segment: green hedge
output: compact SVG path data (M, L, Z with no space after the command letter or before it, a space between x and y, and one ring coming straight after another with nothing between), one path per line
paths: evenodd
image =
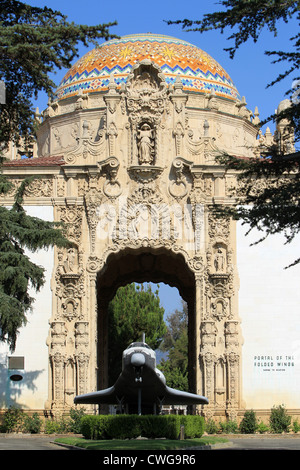
M204 418L196 415L182 415L184 416L180 416L181 420L181 425L185 426L184 427L184 430L185 438L191 439L193 438L197 438L202 436L204 432L205 424Z
M81 432L86 439L92 439L96 440L107 439L123 439L127 438L132 439L141 436L149 438L159 438L178 439L181 426L184 426L184 430L185 438L201 437L204 431L204 419L197 415L144 415L140 416L136 415L87 415L81 418Z

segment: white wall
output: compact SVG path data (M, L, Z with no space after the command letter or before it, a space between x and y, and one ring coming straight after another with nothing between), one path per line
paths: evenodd
M33 290L31 294L35 299L32 313L28 313L28 322L26 326L20 330L15 351L12 355L7 346L0 342L0 407L8 407L12 405L16 405L31 409L43 409L48 396L48 349L46 344L49 328L49 321L52 311L52 293L50 287L50 280L52 275L53 265L53 249L46 250L41 250L35 253L28 253L32 261L46 269L45 274L46 282L38 294ZM16 371L8 370L8 356L23 356L25 360L24 370L17 371L23 376L23 380L16 382L11 381L9 377ZM53 219L53 207L27 206L25 208L28 214L38 217L42 219L52 221Z
M247 408L266 409L282 404L289 408L300 408L300 269L300 265L287 269L283 269L300 256L300 248L299 239L288 245L284 245L285 240L283 236L273 236L255 246L248 246L261 237L258 233L245 236L246 228L238 224L237 231L237 244L238 266L240 279L239 306L243 339L244 339L242 362L243 380L243 396Z

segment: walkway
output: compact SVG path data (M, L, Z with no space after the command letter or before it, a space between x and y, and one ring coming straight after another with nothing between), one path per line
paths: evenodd
M221 437L227 437L229 440L228 444L212 446L210 450L218 451L263 450L300 450L300 434L289 434L285 435L226 435ZM53 443L57 436L55 435L10 434L0 434L0 451L3 450L13 451L18 450L42 450L53 451L70 450L70 448Z

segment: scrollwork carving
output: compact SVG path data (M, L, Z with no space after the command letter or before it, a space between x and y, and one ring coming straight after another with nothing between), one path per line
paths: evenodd
M103 264L99 258L97 256L93 255L91 256L89 256L87 263L86 268L89 273L95 273L101 269L103 265Z
M89 323L85 321L80 321L82 322L76 322L75 325L75 346L77 349L81 348L85 349L88 345L89 339L88 329Z
M100 172L106 173L106 180L103 186L103 192L108 198L113 199L120 196L122 192L121 185L117 179L117 175L119 168L120 164L118 159L114 156L110 156L110 157L98 163L98 168L99 166Z
M188 171L189 172L193 164L192 162L186 160L181 157L174 158L172 165L172 169L175 174L175 181L170 181L169 186L169 191L172 196L176 199L181 199L187 195L188 191L188 186L187 177L184 172Z
M58 212L59 220L65 223L67 230L67 236L69 240L74 241L79 246L82 234L82 224L83 210L83 206L73 205L71 206L62 206L58 207Z
M65 162L71 165L77 162L77 160L81 158L84 160L90 160L94 161L98 157L104 153L106 148L106 143L104 139L102 133L98 133L99 140L94 142L87 134L88 124L85 120L82 127L82 136L78 138L78 142L76 146L65 153L64 158Z
M42 177L34 178L26 188L24 192L24 197L32 198L41 197L54 197L54 189L53 178L51 177L46 178ZM22 182L24 180L18 179L9 179L13 186L6 193L1 194L1 197L12 197L15 195L17 188Z
M239 323L238 321L227 321L225 324L225 335L226 347L229 348L235 348L239 346L239 333L238 329Z

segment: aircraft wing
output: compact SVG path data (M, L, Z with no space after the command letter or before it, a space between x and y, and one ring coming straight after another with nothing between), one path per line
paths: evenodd
M122 370L115 384L109 388L102 390L81 395L75 397L74 404L126 404L132 408L137 404L145 408L152 409L154 405L185 405L208 404L208 399L202 396L168 387L164 375L155 367L155 353L144 343L141 344L133 343L132 346L126 349L123 354L123 361Z
M209 400L206 397L188 392L182 391L166 386L164 394L163 404L174 405L182 405L203 404L208 404Z
M159 383L159 391L154 389L156 388L154 383L152 383L152 390L151 397L147 396L147 402L151 401L153 403L159 398L162 404L169 405L181 405L204 404L208 404L209 402L207 398L200 395L195 394L174 389ZM115 386L102 390L81 395L75 397L74 402L76 404L116 404L122 401L122 393L117 393Z
M74 403L77 404L113 404L118 403L118 400L115 391L115 387L113 386L106 389L77 396L74 399Z

